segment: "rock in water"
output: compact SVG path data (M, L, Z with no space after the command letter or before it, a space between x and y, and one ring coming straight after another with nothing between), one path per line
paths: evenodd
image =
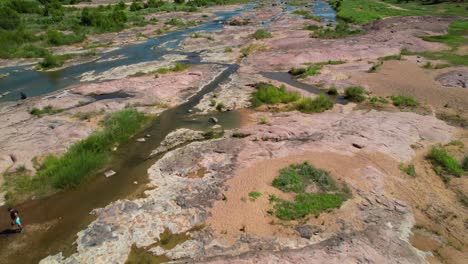
M106 178L108 178L116 174L116 172L112 170L108 170L110 171L106 171L104 174Z
M215 117L210 117L209 120L210 122L215 123L215 124L219 122L217 118Z

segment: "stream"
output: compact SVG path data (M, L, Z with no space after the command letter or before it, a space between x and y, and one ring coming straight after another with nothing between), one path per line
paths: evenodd
M105 178L101 172L91 177L77 188L60 192L46 198L31 200L15 206L19 211L26 226L24 234L11 234L7 232L9 225L5 207L0 207L3 212L0 222L3 231L0 230L0 263L36 263L46 256L62 252L66 257L77 250L73 244L79 231L86 228L95 217L89 213L95 208L103 207L116 200L125 198L132 199L139 197L145 189L148 181L147 169L154 164L158 157L148 159L149 153L158 147L167 134L179 128L187 128L204 131L212 125L209 121L209 117L216 117L225 130L239 127L241 118L239 111L218 112L207 115L200 115L188 113L205 94L212 91L221 84L228 81L231 74L237 70L238 65L225 65L226 69L199 92L177 107L164 111L146 128L117 150L112 161L105 169L111 169L117 172L113 177ZM98 73L120 66L156 60L167 54L180 54L187 55L192 63L199 63L199 54L181 52L178 45L190 33L198 31L213 31L222 29L224 21L255 6L251 4L235 11L216 13L218 18L198 26L169 33L161 37L150 39L143 43L126 46L101 55L99 62L94 61L51 72L39 72L25 66L0 68L0 74L8 74L0 80L0 94L4 94L0 102L19 100L20 92L33 96L43 95L80 83L80 76L84 73L93 70ZM274 73L272 79L283 79L287 83L310 91L313 87L300 83L289 77ZM135 139L149 135L144 143L136 142ZM121 97L127 94L108 94L99 100L112 96ZM119 56L119 60L108 60Z

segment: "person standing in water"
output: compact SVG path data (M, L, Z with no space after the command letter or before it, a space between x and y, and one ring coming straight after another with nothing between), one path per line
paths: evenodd
M9 207L8 210L9 211L12 222L12 225L14 225L18 226L18 232L22 233L23 231L23 227L21 223L20 216L19 218L19 213L16 209L12 208Z

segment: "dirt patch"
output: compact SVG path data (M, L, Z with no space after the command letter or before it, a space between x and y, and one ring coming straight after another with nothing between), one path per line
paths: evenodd
M409 61L389 61L384 63L377 73L359 73L352 77L356 82L365 86L374 94L379 96L408 95L415 97L419 101L423 103L428 104L436 108L443 108L447 105L465 112L468 111L468 91L461 88L450 88L444 87L434 80L435 76L448 70L429 70L421 68L416 64Z
M245 169L236 172L234 177L227 181L227 190L224 194L226 198L224 201L217 201L211 211L211 215L207 220L207 224L212 227L219 238L229 243L234 241L244 234L270 238L275 237L298 237L299 235L293 228L299 223L317 227L320 232L325 234L338 231L352 226L358 230L363 227L357 208L357 199L348 201L339 209L328 213L322 213L319 217L306 219L302 221L281 221L267 212L272 206L269 201L269 195L273 194L282 199L293 200L293 195L289 193L284 193L271 185L274 178L278 176L279 170L292 164L308 161L316 167L327 170L336 181L345 181L353 186L359 184L361 189L368 189L362 182L362 170L369 166L374 166L390 174L400 174L397 162L387 156L381 154L369 153L362 155L347 155L331 152L308 152L301 155L293 155L277 159L272 159L258 162ZM261 196L255 200L249 197L249 193L253 191L262 192ZM347 227L338 219L347 218Z

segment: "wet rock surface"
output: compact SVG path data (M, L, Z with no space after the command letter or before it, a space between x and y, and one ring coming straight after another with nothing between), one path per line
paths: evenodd
M446 73L440 74L440 75L436 77L436 80L442 84L444 86L451 87L468 88L468 71L464 70L454 70L456 71L451 71Z
M151 153L150 156L155 156L162 153L189 142L203 139L203 132L201 131L196 131L188 129L182 128L181 128L167 135L165 139L161 142L160 146Z

